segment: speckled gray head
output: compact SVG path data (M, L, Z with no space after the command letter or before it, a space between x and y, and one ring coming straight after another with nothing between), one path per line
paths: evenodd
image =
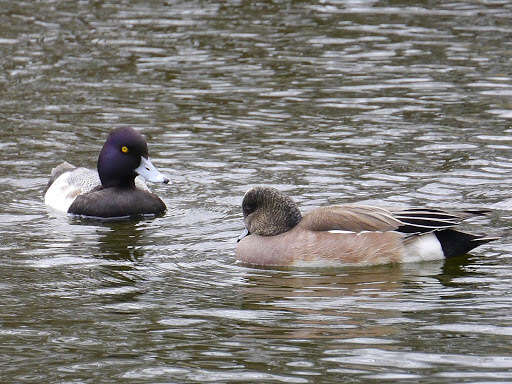
M274 188L263 186L256 186L245 193L242 203L242 208L245 226L248 234L254 234L262 236L274 236L289 230L299 223L302 217L301 213L296 203L289 197Z

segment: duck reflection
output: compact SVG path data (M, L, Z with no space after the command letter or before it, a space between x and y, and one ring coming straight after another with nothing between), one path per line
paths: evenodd
M124 310L117 305L136 306L140 295L145 292L140 283L145 277L140 270L140 264L144 257L145 251L149 242L147 230L148 221L142 220L138 222L130 221L116 221L102 222L92 220L86 223L89 232L94 234L96 246L91 250L96 259L103 260L96 271L98 273L96 291L105 305L115 305L115 312ZM83 228L85 222L81 220L77 223Z
M138 269L139 262L143 259L145 247L143 245L147 242L144 222L135 223L124 221L103 223L98 229L99 239L99 251L97 256L109 261L102 266L104 289L110 289L110 293L115 293L116 301L132 301L137 296L141 294L140 290L136 289L137 283L143 278Z
M241 309L262 313L264 320L254 322L251 326L252 333L264 337L298 339L324 338L329 339L370 339L387 340L400 332L400 325L412 321L407 313L425 310L430 305L410 294L408 290L421 290L421 281L434 279L442 273L443 262L433 263L402 265L389 265L363 268L358 267L326 271L249 270L245 276L245 285L241 292Z
M100 251L99 257L106 258L113 260L128 260L135 261L141 259L144 253L143 249L140 245L144 242L144 234L145 234L143 222L135 223L126 221L120 221L116 222L110 222L102 223L98 230Z

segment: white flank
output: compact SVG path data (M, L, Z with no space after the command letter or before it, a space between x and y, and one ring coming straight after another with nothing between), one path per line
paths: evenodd
M444 259L444 254L440 243L437 238L432 232L428 234L422 235L414 239L409 243L404 246L405 250L403 258L403 262L416 262L438 260Z
M73 186L68 183L67 178L67 173L64 173L57 178L51 185L47 191L44 197L44 201L46 205L58 211L66 213L76 197L80 193Z
M101 184L101 182L97 171L81 167L62 173L51 185L44 197L44 201L46 205L58 211L67 213L69 208L77 196L89 192L93 189ZM135 179L135 185L139 190L150 191L142 177L138 176Z
M99 176L96 171L84 168L76 168L70 171L65 172L58 177L51 185L44 197L44 201L46 205L58 211L66 213L73 202L78 195L91 191L92 189L100 184Z

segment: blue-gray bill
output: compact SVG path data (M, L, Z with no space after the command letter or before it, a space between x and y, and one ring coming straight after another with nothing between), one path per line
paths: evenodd
M135 172L146 180L152 182L159 183L163 183L165 184L169 183L169 179L156 168L152 163L149 158L141 157L141 161L139 167L135 169Z
M250 234L247 228L244 228L244 230L241 235L239 235L237 239L237 243L241 241L242 239Z

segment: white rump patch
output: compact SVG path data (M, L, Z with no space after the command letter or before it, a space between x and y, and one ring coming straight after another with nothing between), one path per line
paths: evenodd
M430 233L428 234L422 235L415 238L405 245L405 252L403 258L403 262L416 262L438 260L444 259L444 254L440 243L434 233Z

